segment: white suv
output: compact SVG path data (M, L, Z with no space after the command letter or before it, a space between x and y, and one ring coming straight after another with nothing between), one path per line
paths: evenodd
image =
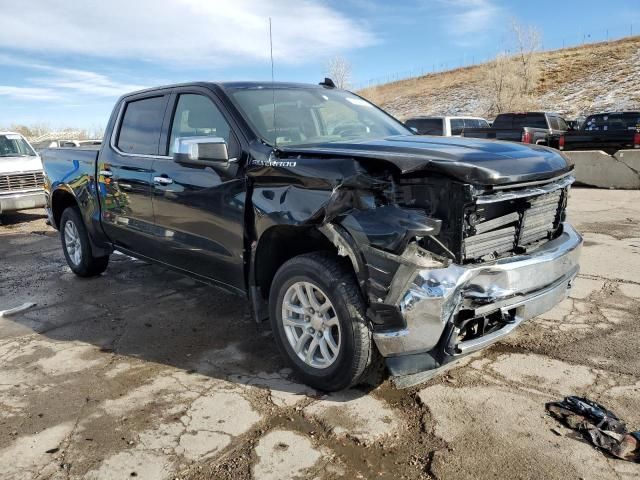
M44 207L45 203L43 169L41 159L24 137L17 133L0 131L0 214L12 211Z
M416 116L408 119L403 123L420 135L453 136L460 136L463 130L467 128L489 128L490 126L487 120L479 117L453 116Z

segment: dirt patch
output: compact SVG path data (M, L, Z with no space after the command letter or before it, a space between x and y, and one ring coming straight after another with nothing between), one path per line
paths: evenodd
M640 238L640 224L636 219L635 222L632 218L628 218L621 222L602 222L582 223L580 226L581 233L593 233L607 235L615 238L618 240L622 240L628 238ZM591 246L591 244L599 244L596 242L592 241L585 243L585 246Z

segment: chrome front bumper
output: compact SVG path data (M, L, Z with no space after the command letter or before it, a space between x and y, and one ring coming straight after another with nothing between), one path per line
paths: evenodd
M45 198L45 192L40 188L39 190L20 192L14 192L0 193L0 213L5 213L11 211L23 210L35 208L40 208L44 207L46 203Z
M380 353L386 357L432 351L441 341L442 336L451 334L451 327L457 314L462 310L475 317L492 314L500 311L512 320L499 330L481 337L456 344L454 355L463 355L485 347L508 334L523 322L547 311L565 298L579 269L578 260L583 238L567 223L563 223L560 236L525 254L498 260L490 264L462 266L453 264L446 268L420 270L412 277L398 299L397 304L406 322L406 328L394 331L376 332L374 338Z

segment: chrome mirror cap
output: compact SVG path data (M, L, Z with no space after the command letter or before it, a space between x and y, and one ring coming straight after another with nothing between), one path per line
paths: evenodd
M174 141L174 158L177 162L194 163L221 162L229 162L228 150L226 142L223 138L207 136L196 136L194 137L177 137Z

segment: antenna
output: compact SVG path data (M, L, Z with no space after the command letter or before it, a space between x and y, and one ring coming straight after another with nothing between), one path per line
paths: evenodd
M270 50L271 70L272 92L273 114L274 143L274 147L277 147L277 140L276 115L275 88L274 73L273 47L272 34L272 20L269 16L269 32Z

